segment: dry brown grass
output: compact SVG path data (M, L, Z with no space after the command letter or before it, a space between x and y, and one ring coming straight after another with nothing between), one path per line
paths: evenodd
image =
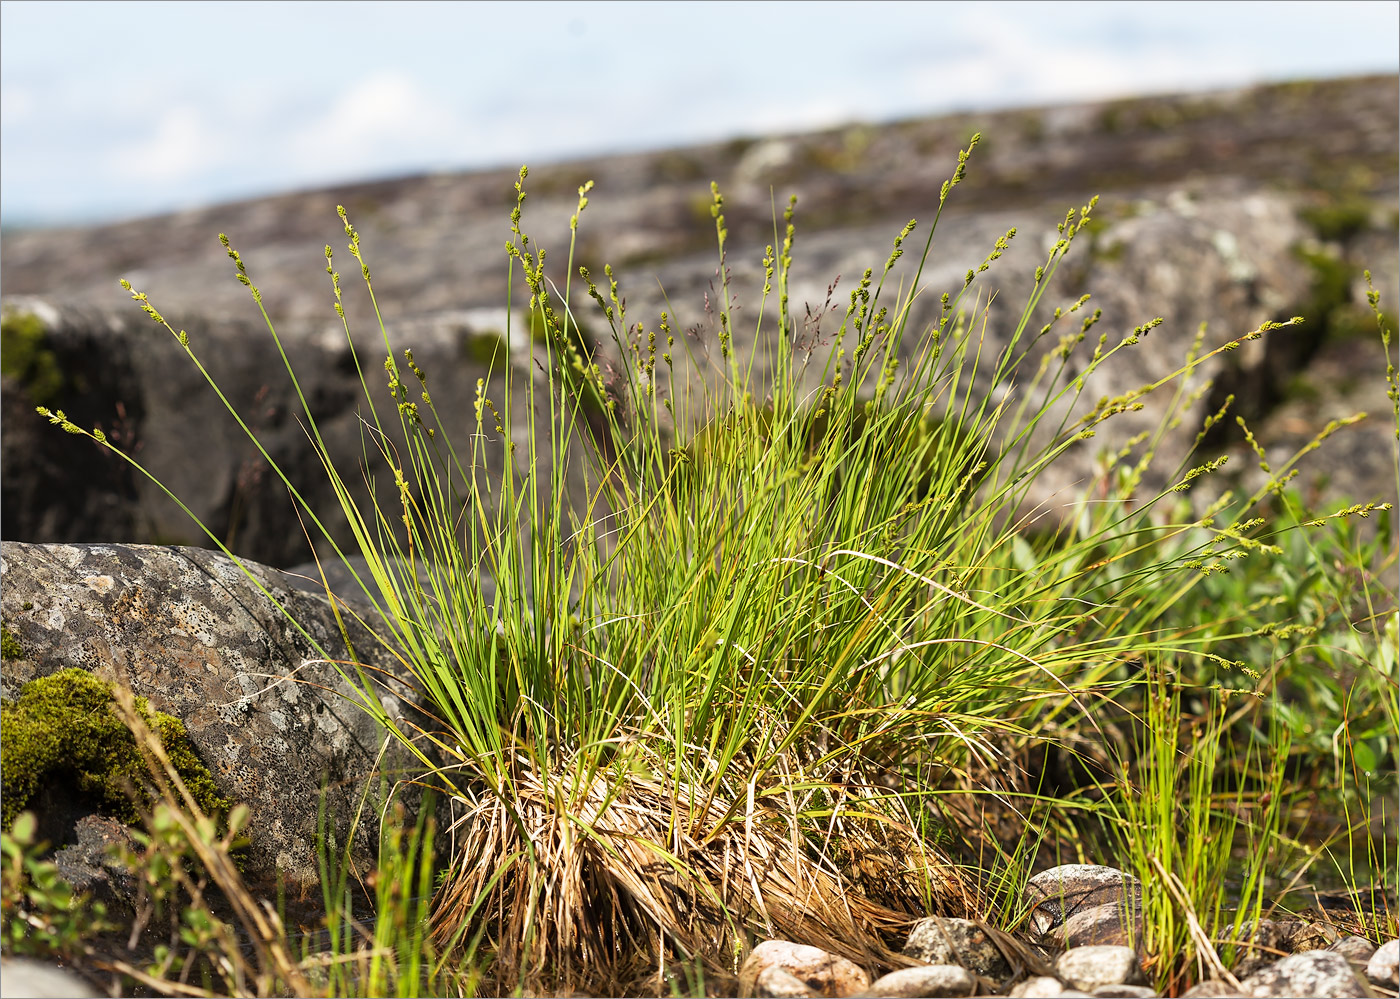
M881 789L810 781L792 774L776 788L749 787L741 797L724 799L704 787L657 781L664 768L640 766L585 775L568 764L544 775L526 764L513 777L510 800L489 792L459 799L466 810L456 822L458 844L454 874L437 901L436 934L441 941L455 934L471 911L490 928L485 948L496 960L487 980L505 989L585 990L613 995L636 989L646 977L657 990L670 963L701 964L708 979L727 980L756 938L783 938L817 946L873 969L909 964L895 949L912 922L931 911L964 917L983 911L973 886L945 855L921 841L895 797ZM823 838L814 842L812 808L826 808Z

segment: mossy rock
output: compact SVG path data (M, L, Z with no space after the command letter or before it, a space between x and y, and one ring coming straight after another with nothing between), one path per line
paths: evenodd
M5 748L0 770L3 774L4 794L0 809L0 821L6 829L43 786L71 786L101 812L131 824L139 819L138 808L151 805L144 789L150 779L132 734L113 710L114 698L111 688L86 671L74 667L25 683L15 701L0 703L0 740ZM146 698L136 698L137 711L154 732L202 811L223 819L232 804L219 794L208 768L198 759L182 721L162 712L151 712Z
M0 320L0 373L16 380L26 388L33 402L44 406L55 402L62 391L64 380L55 355L45 344L47 331L44 322L36 314L8 309Z

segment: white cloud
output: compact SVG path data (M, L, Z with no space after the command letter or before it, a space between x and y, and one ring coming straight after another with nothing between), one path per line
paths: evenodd
M1000 17L990 7L971 8L958 25L956 50L937 56L909 73L909 89L929 104L975 106L1048 103L1105 98L1233 83L1243 78L1248 71L1235 68L1215 72L1210 82L1202 80L1199 46L1193 50L1140 38L1133 44L1111 46L1096 37L1093 44L1074 44L1075 32L1051 29L1037 17Z
M0 91L0 116L10 125L18 124L30 118L36 110L38 102L34 93L28 88L7 83Z
M285 145L287 165L298 174L359 174L450 157L459 146L464 126L450 108L406 76L395 73L380 73L358 82L336 100L328 111L308 123L296 123Z
M149 183L182 181L196 177L219 164L231 146L229 137L204 117L197 108L187 105L178 105L162 113L153 133L134 141L117 145L106 154L106 166L119 179Z

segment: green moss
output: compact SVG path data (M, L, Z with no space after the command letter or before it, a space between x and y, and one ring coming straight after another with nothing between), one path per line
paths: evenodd
M1309 342L1343 341L1371 335L1375 329L1375 320L1369 309L1352 301L1352 286L1358 275L1358 268L1342 257L1300 247L1295 251L1311 273L1309 295L1295 311L1305 317L1305 322L1298 329L1298 334Z
M1320 398L1320 392L1314 383L1303 373L1292 375L1285 384L1282 391L1284 399L1308 402L1315 401Z
M1369 208L1365 201L1358 199L1351 199L1336 203L1310 206L1299 213L1321 240L1345 243L1368 227L1370 218Z
M484 332L471 331L462 335L459 345L459 351L462 358L483 365L503 365L510 354L504 334L492 330Z
M55 402L62 389L64 380L54 353L45 346L46 328L42 320L35 314L17 311L7 311L0 319L0 374L15 379L28 390L30 397L36 404L45 405Z
M39 789L52 784L73 786L102 812L128 822L138 820L137 805L149 807L149 799L143 790L149 777L132 735L113 710L112 689L83 669L67 669L24 685L16 702L0 704L0 740L4 744L3 771L4 793L0 821L6 829ZM223 818L232 804L218 793L208 768L198 760L183 723L168 714L151 711L146 698L137 698L137 711L155 732L202 811Z
M23 650L19 642L8 628L0 624L0 656L5 660L13 660L23 658Z

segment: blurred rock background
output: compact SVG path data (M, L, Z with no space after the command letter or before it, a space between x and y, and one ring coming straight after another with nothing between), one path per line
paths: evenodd
M1234 91L945 116L583 160L530 171L524 228L549 252L547 270L562 289L570 220L583 182L597 182L581 222L576 256L600 281L605 262L618 272L630 322L654 331L663 308L702 356L711 338L704 298L718 278L708 182L724 192L738 333L752 337L764 251L790 193L798 196L792 311L820 313L839 275L821 335L833 333L862 269L883 266L893 238L910 217L921 222L891 280L909 280L957 152L976 131L984 138L942 216L923 278L925 319L943 290L956 291L1009 227L1018 228L1009 253L977 281L982 300L995 288L987 335L1005 343L1064 213L1100 195L1095 219L1054 282L1030 326L1089 291L1112 343L1157 315L1166 322L1091 385L1090 398L1120 393L1177 368L1202 322L1211 347L1267 322L1301 314L1308 322L1252 343L1199 372L1215 383L1196 411L1213 411L1228 392L1273 456L1293 453L1332 419L1363 410L1371 414L1311 457L1298 484L1316 498L1395 499L1395 433L1379 336L1365 298L1367 268L1392 326L1399 298L1396 75L1268 85ZM508 310L526 306L519 275L508 300L506 253L514 171L424 175L271 197L110 225L3 232L3 419L0 423L0 532L8 541L209 543L160 489L118 458L46 425L33 407L63 408L76 423L104 428L239 554L285 568L309 553L289 499L174 340L130 303L116 282L129 279L189 338L217 381L316 507L329 510L335 502L307 445L291 385L263 322L216 237L225 231L248 265L332 449L352 466L362 455L359 377L334 310L323 247L335 247L354 336L372 393L385 403L382 341L334 210L343 203L359 231L394 348L412 347L447 422L468 433L474 387L506 333ZM1090 474L1105 442L1097 441L1038 487L1037 499L1052 509ZM571 303L605 359L612 346L606 322L575 281ZM1242 442L1227 430L1207 443L1250 467ZM528 343L528 325L516 314L512 338Z

